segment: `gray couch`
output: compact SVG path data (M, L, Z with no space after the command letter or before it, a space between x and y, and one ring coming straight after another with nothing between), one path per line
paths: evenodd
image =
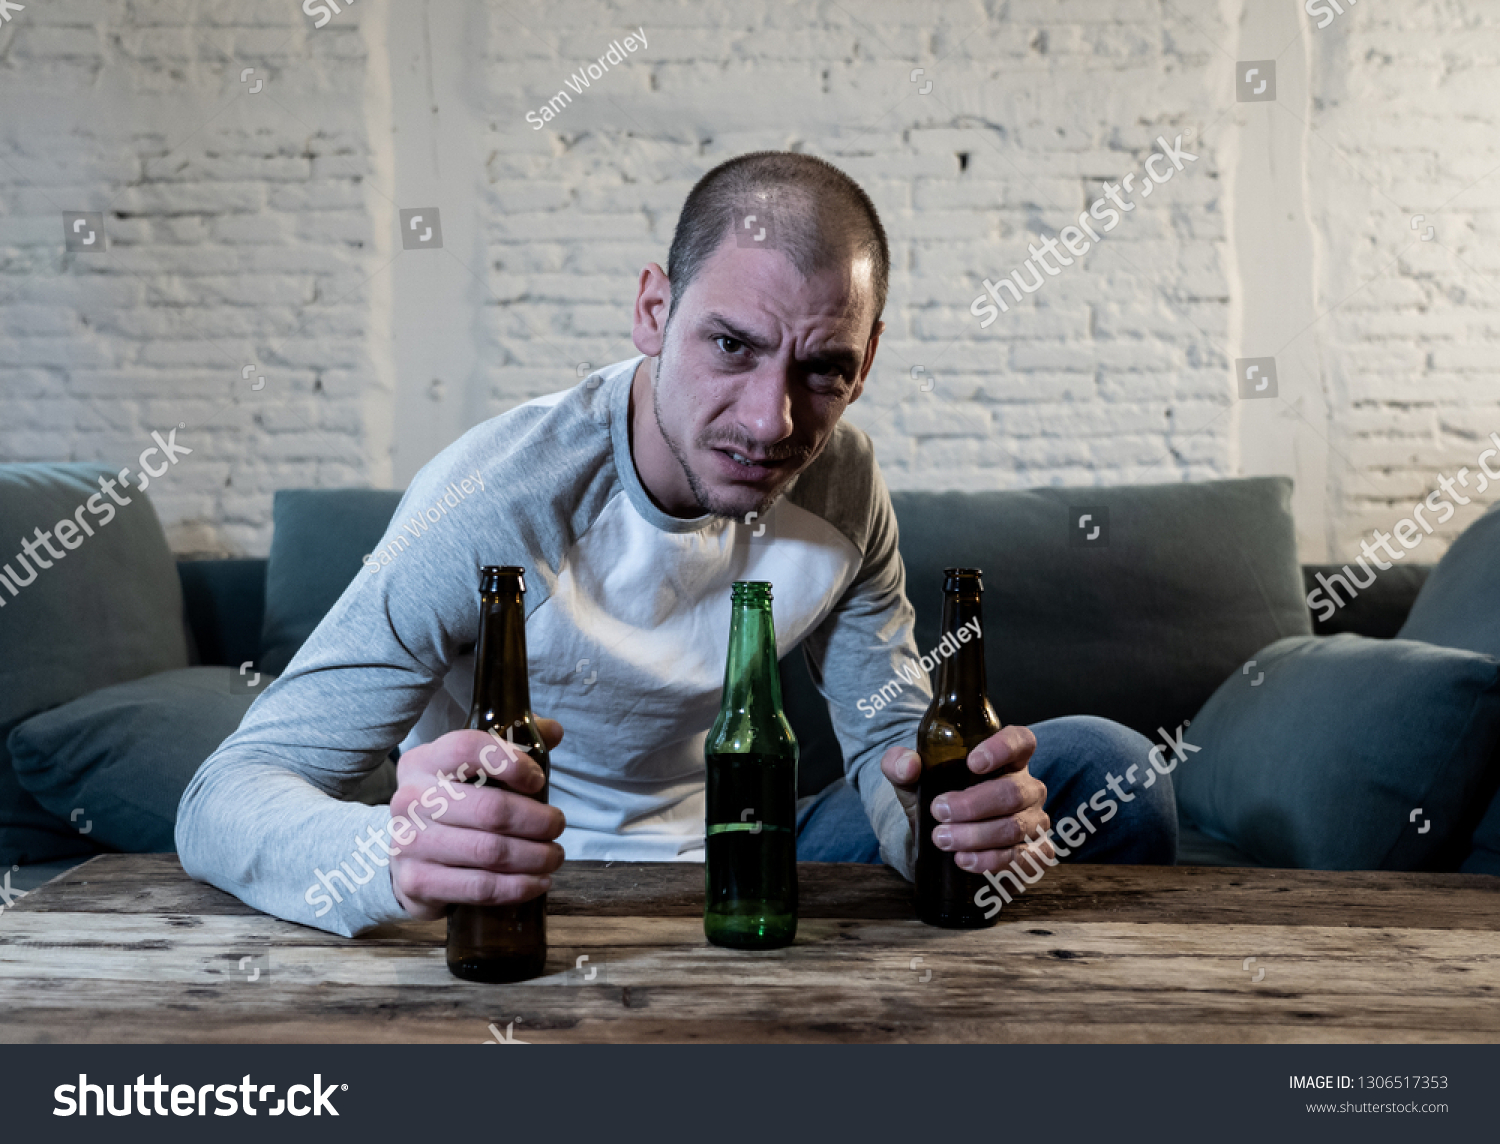
M921 649L938 643L942 568L955 564L984 569L989 693L1005 722L1030 723L1062 714L1103 714L1152 736L1188 722L1211 695L1265 645L1290 636L1351 632L1386 640L1399 629L1430 568L1411 564L1388 572L1324 623L1315 622L1303 598L1330 569L1296 563L1289 480L1254 479L1101 489L1047 489L1022 492L898 492L893 495ZM217 666L229 690L191 708L188 753L175 773L161 777L154 833L104 818L116 833L76 839L75 851L20 876L20 886L100 849L161 849L171 797L255 697L249 679L278 673L360 567L360 556L375 549L399 502L400 492L369 490L296 490L278 494L270 558L177 561L188 676ZM813 793L841 773L841 757L824 701L800 652L783 657L783 692L801 746L800 793ZM1183 822L1180 862L1254 866L1254 859ZM22 782L53 815L83 796L49 789L34 763ZM1079 531L1076 520L1086 513L1094 526ZM12 751L25 747L24 735L11 736Z
M1103 490L1042 490L1032 493L893 493L907 573L907 594L918 614L918 644L925 650L940 640L942 568L958 564L986 567L990 671L990 694L1005 722L1031 723L1064 714L1104 714L1152 736L1164 718L1190 718L1223 680L1270 640L1304 629L1318 634L1353 633L1389 640L1401 626L1432 565L1396 567L1324 623L1316 620L1302 598L1336 565L1296 565L1289 511L1290 481L1270 479ZM375 530L364 545L345 543L340 576L304 598L312 607L302 619L274 619L267 633L282 653L270 664L263 652L267 559L184 562L178 565L189 622L202 663L235 666L246 661L278 671L315 618L379 539ZM801 749L798 783L803 796L821 789L841 774L841 755L825 706L802 656L793 652L781 660L781 692ZM288 494L277 518L307 532L296 543L330 542L329 522L350 513L383 527L400 495L361 491ZM1161 636L1192 646L1205 623L1192 609L1213 609L1257 581L1273 582L1280 564L1281 607L1299 610L1290 625L1256 585L1257 604L1215 635L1215 646L1174 659L1160 650ZM1131 594L1159 568L1174 564L1174 578L1197 585L1195 593L1167 592L1138 605L1158 610L1117 626L1111 612L1129 605L1097 603L1126 564L1138 569L1114 594ZM1075 500L1113 509L1110 549L1070 546L1067 507ZM1253 858L1183 822L1179 862L1201 865L1257 865ZM1035 614L1027 661L1014 663L1007 634L1018 608ZM1097 641L1126 643L1112 667L1097 660ZM1240 535L1257 556L1214 543L1221 531ZM1129 641L1144 631L1159 636L1156 648L1131 648ZM1063 600L1037 616L1038 600ZM1087 610L1069 603L1081 597L1096 601ZM351 505L352 496L381 499Z

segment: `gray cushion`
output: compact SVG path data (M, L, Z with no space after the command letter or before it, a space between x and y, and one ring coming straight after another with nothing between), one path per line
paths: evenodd
M274 531L266 575L265 608L258 667L267 673L281 675L293 656L362 568L362 558L377 546L402 497L400 490L340 489L332 490L281 490L276 493L273 508Z
M1458 537L1424 584L1400 633L1401 638L1418 640L1449 647L1470 649L1500 658L1500 502L1496 502ZM1500 874L1500 797L1496 798L1473 836L1473 851L1463 866L1465 872Z
M944 567L973 566L984 570L987 680L990 696L1003 722L1026 724L1069 714L1097 714L1155 737L1158 726L1172 730L1195 713L1223 679L1266 643L1281 637L1312 632L1297 557L1288 478L1266 478L1095 489L893 493L909 599L915 607L917 644L924 653L939 642ZM841 751L800 656L789 656L781 663L789 717L800 740L799 788L808 793L841 774ZM1092 547L1081 543L1107 513L1109 522ZM1075 506L1096 518L1085 531L1077 528Z
M1500 502L1496 503L1457 538L1423 584L1398 637L1476 651L1500 657Z
M965 565L984 569L987 681L991 698L1003 722L1029 724L1064 715L1089 714L1110 718L1152 737L1189 719L1222 681L1258 648L1277 638L1311 632L1297 557L1289 479L1278 477L1183 484L966 493L895 493L908 595L917 611L916 638L922 652L939 643L944 566ZM1080 543L1100 524L1107 547ZM1082 530L1075 519L1086 513L1095 518Z
M1202 749L1177 766L1172 775L1180 809L1197 826L1269 865L1321 869L1453 870L1469 852L1471 835L1500 778L1500 661L1488 656L1403 640L1377 640L1343 634L1281 640L1255 653L1253 667L1232 673L1191 723L1185 739Z
M234 730L272 678L225 667L195 667L162 673L100 690L24 722L11 733L9 744L20 780L42 804L58 816L69 817L79 808L78 829L88 826L90 838L113 849L130 852L173 851L176 812L183 793L198 768ZM350 798L374 802L387 801L394 790L394 767L389 761L366 778Z
M120 467L89 463L0 464L0 569L11 581L36 577L13 592L0 586L0 723L0 869L95 851L95 843L69 826L67 809L60 817L43 809L17 783L4 742L14 727L29 717L102 687L188 665L182 598L175 562L148 495L134 488L116 491L129 504L118 505L100 491L99 477L115 477ZM49 568L32 565L20 550L21 539L35 540L35 529L52 532L59 521L73 522L63 533L74 547L59 546L64 558L54 559L41 550ZM91 536L79 527L80 519L94 531Z
M1500 875L1500 793L1491 799L1488 810L1475 830L1472 839L1472 849L1460 868L1462 872L1495 875Z

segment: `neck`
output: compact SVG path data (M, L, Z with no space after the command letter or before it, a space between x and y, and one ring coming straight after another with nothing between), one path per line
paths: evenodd
M782 701L772 614L768 609L736 604L732 615L725 684L721 704L724 710L742 712L754 718L764 718L781 711Z
M969 703L986 701L986 668L984 656L981 597L977 594L946 593L944 599L942 632L953 636L952 642L958 645L952 653L940 659L935 692L936 701L946 706L958 706ZM962 627L975 622L981 625L979 632L967 641L960 643L955 633Z
M503 736L507 729L517 724L530 710L528 664L523 603L519 592L482 597L475 657L475 684L473 701L468 722L470 727L484 731L495 726Z

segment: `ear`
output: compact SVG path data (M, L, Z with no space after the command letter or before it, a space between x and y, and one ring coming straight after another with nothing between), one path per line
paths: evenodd
M851 404L862 395L866 379L872 367L880 337L886 327L884 321L879 321L876 326L867 344L865 355L859 376L848 403Z
M632 339L638 351L650 357L659 357L663 347L666 322L671 303L671 286L666 274L658 264L650 263L642 270L639 278L637 298L634 305Z

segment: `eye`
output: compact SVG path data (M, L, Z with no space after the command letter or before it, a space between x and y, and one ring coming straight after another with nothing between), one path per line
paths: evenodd
M808 371L810 386L815 392L831 394L843 392L849 387L851 380L848 372L844 367L828 362L815 362L810 364Z
M744 343L734 338L727 335L715 335L712 340L719 345L720 351L729 354L733 354L739 349L744 348ZM728 343L727 347L721 343Z

